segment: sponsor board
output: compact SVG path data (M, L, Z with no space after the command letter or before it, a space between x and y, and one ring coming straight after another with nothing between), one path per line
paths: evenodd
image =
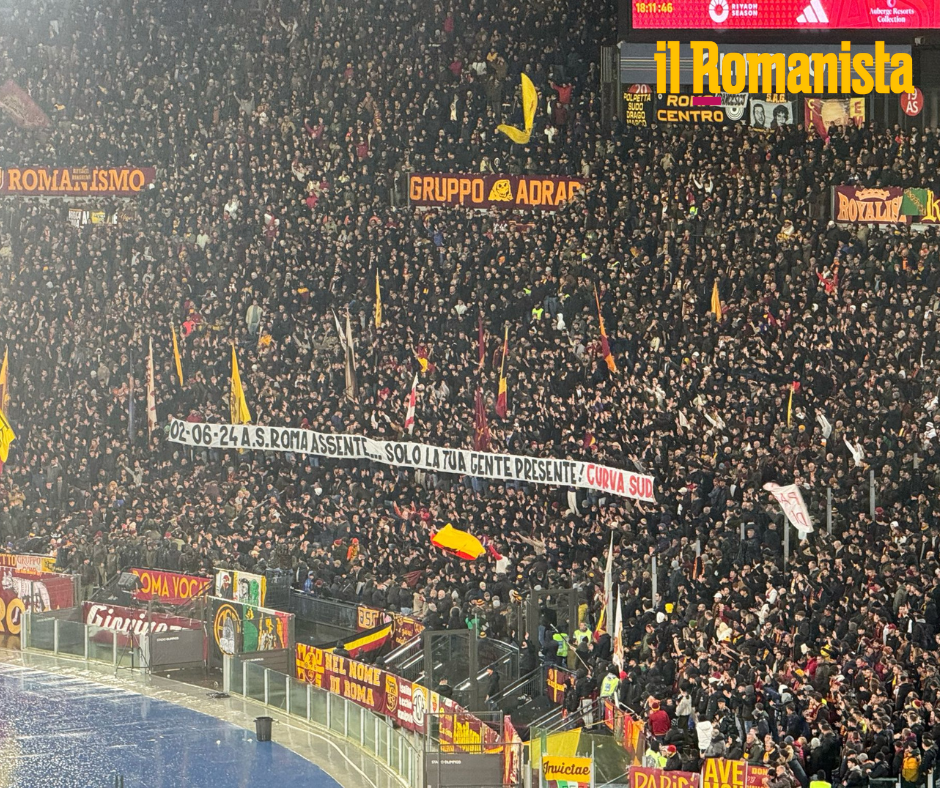
M279 428L267 426L194 423L173 419L170 426L170 441L186 445L212 448L294 452L340 459L364 459L389 465L503 480L515 480L538 484L585 488L655 503L654 477L582 461L530 457L436 447L424 444L373 440L359 435L318 433L298 428Z
M83 623L116 632L138 636L171 631L192 630L201 630L204 624L198 620L155 612L148 613L146 609L103 604L86 601L83 605Z
M154 182L157 171L152 167L9 167L0 169L0 196L134 196Z
M137 568L133 568L129 571L140 579L141 585L139 589L132 594L133 598L140 601L155 600L165 604L176 605L182 605L208 592L212 585L212 579L160 570Z
M560 176L542 175L515 176L474 174L434 174L414 173L409 175L408 186L410 205L422 207L439 207L454 206L485 209L493 208L526 210L530 209L557 210L583 190L587 184L583 179Z

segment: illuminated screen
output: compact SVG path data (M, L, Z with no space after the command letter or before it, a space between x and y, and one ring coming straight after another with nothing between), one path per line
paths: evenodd
M940 28L940 0L631 0L633 29L845 29L886 30Z

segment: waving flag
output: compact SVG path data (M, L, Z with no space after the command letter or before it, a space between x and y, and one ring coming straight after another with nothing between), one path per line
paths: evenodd
M478 451L488 451L490 438L483 397L481 389L477 387L475 395L474 443L474 449Z
M409 434L413 434L415 416L416 400L416 388L418 380L417 372L414 377L413 384L407 402L407 409L404 427Z
M171 325L172 333L172 342L174 359L177 373L181 387L184 383L184 381L181 360L175 328L175 325Z
M524 129L520 129L504 124L497 125L497 130L503 133L515 143L524 145L529 143L535 114L538 104L538 94L530 78L524 72L521 76Z
M5 349L2 365L0 368L0 411L7 413L10 399L8 376L8 349Z
M379 273L376 269L376 279L375 284L376 298L374 319L376 328L381 327L383 314Z
M597 288L595 285L595 297L597 306L600 329L601 351L608 368L612 373L616 373L618 370L614 359L611 353L603 319L601 309Z
M508 323L505 327L503 352L500 369L497 400L495 408L495 412L501 419L505 419L508 411L508 402L507 381L505 375L505 364L508 353Z
M232 348L232 367L230 391L230 415L232 424L247 424L251 422L251 415L249 411L240 377L235 347L233 343Z
M718 287L718 280L716 279L713 285L713 289L711 299L711 310L715 317L717 322L721 322L723 313Z
M154 377L153 347L152 338L149 339L149 348L146 372L148 435L152 434L153 430L157 428L157 418L155 400Z

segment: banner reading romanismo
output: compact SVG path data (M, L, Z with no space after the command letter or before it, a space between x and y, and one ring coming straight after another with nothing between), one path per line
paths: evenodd
M195 423L172 419L168 438L173 442L196 447L290 452L342 459L362 459L389 465L502 480L515 480L538 484L585 488L655 503L654 477L634 472L577 460L531 457L447 448L423 444L369 439L360 435L319 433L306 429L268 426Z
M560 176L537 175L517 176L474 174L410 174L409 179L409 197L411 205L430 207L460 206L468 208L522 210L534 209L547 210L557 210L585 188L586 183L583 179Z
M0 196L117 196L121 197L134 196L155 181L156 170L152 167L112 167L108 168L88 167L9 167L0 169Z

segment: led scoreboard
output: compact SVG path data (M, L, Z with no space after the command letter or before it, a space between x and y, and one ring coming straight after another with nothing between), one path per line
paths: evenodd
M940 28L940 0L630 0L632 7L632 29L754 30L763 29L797 30L801 29L864 30L883 31Z

